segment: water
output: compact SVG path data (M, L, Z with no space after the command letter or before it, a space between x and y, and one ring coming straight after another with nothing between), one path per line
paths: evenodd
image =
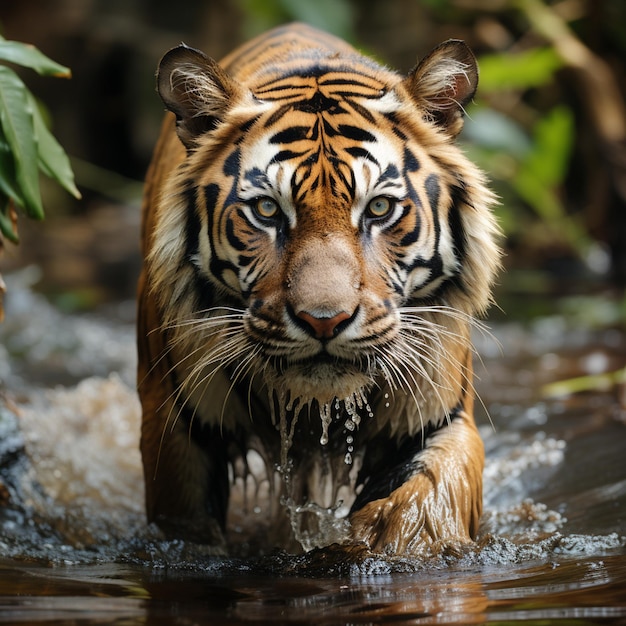
M198 546L164 539L144 521L141 464L138 448L139 406L133 389L135 360L131 302L90 316L63 316L28 289L29 272L10 276L7 320L0 328L0 468L0 623L234 624L241 623L397 624L488 623L626 624L626 404L624 384L568 396L552 395L551 381L583 375L596 375L624 367L626 338L620 330L572 331L561 318L544 318L527 328L519 324L496 325L492 330L503 347L477 336L484 367L478 366L478 387L491 419L483 411L479 421L486 447L485 508L478 544L458 552L448 552L426 560L374 557L351 549L316 549L299 556L277 553L251 559L214 557Z

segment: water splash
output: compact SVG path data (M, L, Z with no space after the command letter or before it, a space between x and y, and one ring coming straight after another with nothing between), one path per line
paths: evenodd
M287 512L292 530L297 540L305 550L326 545L347 538L348 523L345 517L347 511L337 494L342 487L355 480L347 478L354 463L356 436L364 414L371 418L375 416L368 401L365 389L359 389L343 399L336 398L322 403L316 397L294 396L283 388L267 384L272 423L280 434L280 446L279 461L275 468L282 482L284 495L280 502ZM332 490L334 495L330 506L314 499L316 490L309 484L307 489L308 501L300 501L298 490L304 478L294 476L295 466L290 454L299 418L303 412L310 416L318 413L320 426L319 449L312 448L305 452L309 457L309 465L318 469L332 487L326 489L320 485L317 493L322 494ZM325 458L324 449L329 443L331 426L334 422L341 427L345 437L345 454L339 460L341 467ZM273 469L267 466L266 473L271 474Z
M76 386L39 389L25 378L19 387L23 392L11 395L17 417L9 432L15 443L4 458L0 449L1 478L9 487L10 502L0 509L0 550L5 557L56 564L131 561L156 567L202 571L220 561L204 559L205 550L195 544L165 541L156 528L146 526L143 505L141 464L138 448L140 414L130 375L88 379ZM522 563L581 555L602 555L606 551L626 549L622 520L626 496L626 483L623 479L623 421L615 420L615 401L606 393L589 394L567 403L536 405L527 381L515 387L520 369L537 370L524 352L523 358L500 362L487 368L501 377L497 384L482 381L499 403L489 405L495 428L488 424L482 429L487 448L485 475L485 514L479 543L458 560L461 566ZM41 357L40 352L26 346L27 355L18 367L10 347L24 334L6 323L0 329L0 374L11 392L17 372L33 374ZM102 343L100 333L93 336L108 350L101 352L91 344L76 347L80 355L103 357L97 367L116 368L132 356L132 330L125 327ZM295 516L313 518L328 538L341 531L346 507L338 496L330 506L292 501L278 507L292 507ZM79 323L71 316L49 317L34 299L10 318L33 330L54 327L57 322L77 327ZM357 575L424 567L422 561L382 556L356 568ZM276 480L257 494L250 490L250 499L268 496L285 487L267 455L255 465L270 466ZM295 399L285 398L285 446L281 457L288 460ZM346 452L354 457L349 471L357 471L354 446L358 432L345 429ZM267 513L254 505L242 519L253 526ZM318 541L309 528L299 537L307 548ZM335 399L329 429L340 412ZM541 420L532 420L532 408L542 408ZM82 318L84 324L100 325L99 318ZM297 568L295 557L285 561L285 568ZM95 373L80 361L80 374ZM274 419L279 426L281 418L277 403ZM20 292L11 288L13 303ZM526 335L516 326L515 337ZM58 361L60 367L66 352L61 352ZM586 473L573 473L582 465ZM37 381L49 372L47 365ZM74 355L67 364L74 368ZM286 476L292 471L285 462ZM367 415L365 404L359 415ZM382 396L382 406L390 399ZM4 400L0 395L0 414ZM450 557L441 564L447 567Z
M348 520L339 516L338 513L342 505L341 500L331 507L323 507L314 502L310 502L302 504L297 504L291 499L287 498L282 502L288 511L293 533L303 549L307 552L316 548L322 548L334 543L341 544L349 537L350 527ZM315 523L311 524L310 518L306 527L302 522L304 517L314 518Z

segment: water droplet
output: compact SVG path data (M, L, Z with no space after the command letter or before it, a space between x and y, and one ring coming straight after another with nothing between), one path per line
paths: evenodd
M286 403L285 408L288 411L292 411L294 407L295 398L290 398L288 402Z
M346 439L347 444L352 444L354 440L352 436L350 435L348 435Z
M320 404L320 417L322 424L322 434L320 438L320 445L326 445L329 439L328 432L329 427L332 417L331 405L327 402L328 403Z
M345 464L347 465L351 465L352 463L352 456L349 451L345 456L344 459Z
M268 389L272 420L273 424L277 427L280 433L280 442L281 446L280 453L280 466L285 469L288 465L288 455L291 447L296 426L298 419L298 412L294 412L290 422L288 418L287 400L288 394L283 390L276 390L269 384ZM276 414L273 399L276 393L278 408L278 417ZM287 484L289 479L288 472L283 476Z

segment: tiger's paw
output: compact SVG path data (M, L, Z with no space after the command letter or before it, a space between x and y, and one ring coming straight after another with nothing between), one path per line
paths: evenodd
M353 542L363 542L372 552L389 555L428 555L438 551L437 547L451 541L455 543L466 543L471 541L467 524L464 520L463 512L452 506L448 494L443 494L437 490L430 479L425 474L419 474L391 493L389 497L370 502L354 513L350 519Z

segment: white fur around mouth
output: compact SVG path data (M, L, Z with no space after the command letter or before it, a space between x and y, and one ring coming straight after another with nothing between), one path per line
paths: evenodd
M268 386L283 393L288 393L291 398L299 398L303 405L315 400L321 405L340 399L347 398L360 390L371 386L373 381L371 373L364 372L358 365L346 362L327 360L313 360L311 361L294 363L277 372L267 375Z
M363 410L370 415L374 415L368 401L368 392L373 383L372 378L354 368L349 372L338 375L337 368L330 365L310 364L306 366L292 366L279 376L266 375L266 379L273 424L278 427L281 437L281 455L280 466L284 472L288 466L288 456L299 415L307 405L309 416L314 405L319 411L321 428L320 445L328 444L329 428L335 414L339 414L342 404L348 417L345 426L347 433L358 428ZM346 456L346 463L351 464L351 457Z

